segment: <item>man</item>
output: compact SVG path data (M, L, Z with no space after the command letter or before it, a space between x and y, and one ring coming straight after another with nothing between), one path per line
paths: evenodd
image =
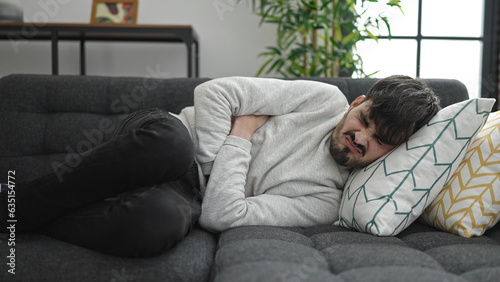
M194 120L184 124L193 124L198 145L197 158L203 174L210 175L203 200L200 224L208 230L219 231L242 225L306 226L332 223L337 219L343 187L351 168L358 168L369 164L409 138L414 131L429 121L439 109L439 101L430 88L420 81L402 76L393 76L380 81L364 96L359 96L349 107L343 94L335 86L309 81L279 81L262 79L240 78L220 79L200 86L195 93L195 115L183 111L180 116L195 116ZM235 116L234 123L230 119Z
M307 226L332 223L337 219L342 189L351 168L365 166L403 142L418 128L429 121L439 109L439 101L426 84L408 77L395 76L378 81L366 96L360 96L349 106L344 96L336 86L317 82L235 77L212 80L197 87L195 91L195 106L184 109L177 117L160 110L149 110L133 113L121 124L114 137L84 154L80 165L61 182L52 171L30 182L16 185L16 232L34 230L65 241L107 253L128 256L151 256L176 245L189 231L198 219L203 228L216 232L243 225ZM1 193L0 228L5 232L7 195ZM199 197L204 199L200 208Z

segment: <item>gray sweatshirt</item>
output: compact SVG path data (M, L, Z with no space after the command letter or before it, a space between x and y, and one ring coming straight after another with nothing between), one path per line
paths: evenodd
M329 147L333 130L346 112L348 105L345 97L337 87L323 83L303 80L291 81L263 78L231 77L211 80L198 86L195 90L194 107L185 108L178 116L188 129L197 147L196 159L203 175L210 175L208 183L202 189L203 196L202 211L199 221L204 228L213 231L221 231L233 227L248 225L295 226L300 227L322 224L331 224L338 219L338 213L342 190L349 173L349 169L336 164L329 152ZM231 128L231 116L250 115L270 115L268 121L254 133L251 142L241 138L229 135Z

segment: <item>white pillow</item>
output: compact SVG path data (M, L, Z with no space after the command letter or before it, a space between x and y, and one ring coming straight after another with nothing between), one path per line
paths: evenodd
M488 229L494 226L500 219L500 112L496 112L489 115L487 122L471 145L458 169L444 188L427 208L420 218L422 221L439 229L460 235L464 237L480 236Z
M353 171L350 175L345 186L339 213L340 217L335 224L343 227L350 228L380 236L387 236L396 235L416 220L441 190L461 162L473 138L480 130L486 121L495 100L479 98L465 101L448 106L437 113L428 124L411 136L409 140L365 168Z

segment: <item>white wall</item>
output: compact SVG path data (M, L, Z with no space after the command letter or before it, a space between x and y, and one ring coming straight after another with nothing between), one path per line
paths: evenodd
M252 14L249 1L243 0L239 3L235 0L139 0L137 24L179 25L192 25L197 33L200 41L200 77L213 77L211 78L235 75L254 76L264 61L257 55L275 42L274 27L269 25L259 26L259 17ZM161 77L187 77L187 52L184 44L158 43L86 42L87 75L136 76L145 76L149 74L148 69L159 70ZM0 77L13 73L34 73L51 74L51 50L49 41L10 42L3 39L0 43ZM43 23L47 21L51 23L88 23L90 19L92 0L23 0L25 22ZM59 44L59 74L79 74L79 42L64 41Z

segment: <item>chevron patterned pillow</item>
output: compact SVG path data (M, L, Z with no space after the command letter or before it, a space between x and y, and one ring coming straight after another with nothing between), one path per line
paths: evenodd
M350 175L345 185L339 214L341 218L334 224L381 236L390 236L398 234L418 218L424 210L438 194L446 183L457 169L473 139L484 125L490 112L495 100L479 98L465 101L444 108L425 126L412 135L409 140L365 168L353 171Z
M490 114L485 125L473 141L466 154L465 158L460 164L458 169L451 178L449 182L425 211L420 218L424 222L439 229L460 235L464 237L480 236L488 229L494 226L500 219L500 111Z

